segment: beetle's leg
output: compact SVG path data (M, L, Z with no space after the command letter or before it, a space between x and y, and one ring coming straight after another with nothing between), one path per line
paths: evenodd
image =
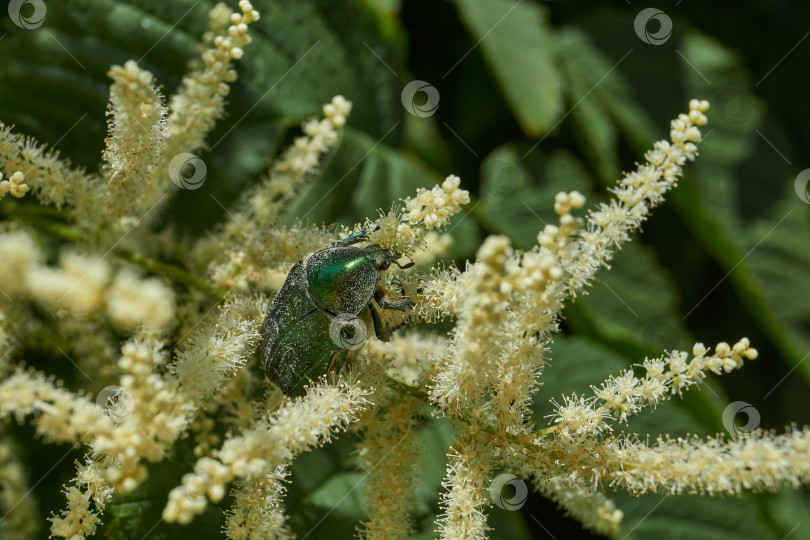
M401 311L405 311L414 307L414 303L409 299L405 299L394 301L387 299L388 292L382 286L378 285L374 294L374 298L380 307L384 309L391 309Z
M339 350L332 354L329 364L327 368L327 372L339 373L344 365L347 358L347 351L343 349Z
M331 246L339 247L343 247L352 245L366 240L368 235L367 231L364 229L359 230L350 234L345 238L341 240L334 242Z
M386 342L390 341L393 331L389 328L385 328L383 324L379 314L375 308L372 303L369 303L369 309L372 319L376 337L380 340Z
M404 286L401 281L397 279L397 280L392 281L392 285L395 285L404 299L405 297L406 299L407 295Z

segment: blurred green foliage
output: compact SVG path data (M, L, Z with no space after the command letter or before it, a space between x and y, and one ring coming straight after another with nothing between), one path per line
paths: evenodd
M791 422L809 424L810 340L810 207L795 194L794 178L810 164L810 103L803 77L810 58L810 4L801 1L681 2L664 7L673 33L659 44L644 43L633 23L645 4L495 0L416 1L378 0L255 0L263 18L250 29L254 39L240 63L225 117L208 139L210 149L201 153L209 168L205 189L178 192L160 219L193 238L223 219L218 201L230 205L296 133L296 126L336 94L344 94L355 106L338 148L324 162L321 174L288 212L287 221L353 224L453 172L476 199L451 228L454 242L449 259L464 262L487 233L508 234L518 248L530 248L543 223L553 219L552 200L556 191L579 189L593 205L604 198L605 190L658 139L667 138L667 125L693 97L711 100L710 121L697 163L686 166L686 177L632 245L617 255L611 272L602 272L590 292L565 310L564 334L553 339L552 361L537 399L536 420L549 412L548 398L587 387L660 350L749 337L761 358L641 417L629 427L642 436L722 433L721 412L732 401L748 401L761 413L761 427L779 430ZM48 1L45 25L26 31L0 18L0 120L57 148L79 166L95 169L104 143L109 66L134 59L153 72L167 94L176 88L206 24L211 0L66 0ZM616 496L626 516L618 538L810 538L810 500L805 489L721 499ZM294 466L288 509L299 538L349 537L363 516L363 473L356 471L350 435L334 444L301 457ZM187 529L158 523L167 490L178 483L175 461L152 467L149 481L129 497L117 497L105 513L105 533L112 538L218 537L223 516L213 505ZM42 445L27 427L14 429L44 515L65 504L59 488L71 478L78 450L55 462L68 449ZM431 538L451 428L425 417L416 516L420 538ZM491 511L492 538L585 537L549 503L533 493L521 512ZM435 114L416 116L406 111L399 93L413 79L433 85L440 99ZM188 444L179 444L172 459L191 463ZM63 374L41 359L37 365L53 373ZM409 106L425 107L423 92ZM649 21L646 29L655 35L659 22Z

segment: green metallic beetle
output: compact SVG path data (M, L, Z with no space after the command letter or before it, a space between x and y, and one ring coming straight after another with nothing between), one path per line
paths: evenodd
M384 327L374 302L381 308L404 311L413 307L413 303L407 299L392 301L387 298L387 291L379 284L380 272L395 264L401 268L410 268L414 262L402 266L396 261L401 255L376 245L360 248L351 246L367 239L366 231L359 231L324 249L308 255L294 265L270 306L262 328L260 349L268 377L287 395L304 395L306 383L332 371L339 372L352 351L360 347L365 339L368 325L373 323L376 336L383 341L390 341L393 329Z

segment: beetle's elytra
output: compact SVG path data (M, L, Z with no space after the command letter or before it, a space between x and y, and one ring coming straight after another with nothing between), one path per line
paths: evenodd
M363 248L352 246L368 238L363 230L322 250L309 254L294 265L270 306L262 327L260 349L268 377L280 387L285 395L303 395L307 383L332 370L339 371L346 361L351 350L358 348L364 340L368 324L373 324L376 336L383 341L390 340L392 329L384 327L376 307L404 311L414 306L409 299L390 301L385 290L379 283L380 273L395 264L401 268L409 268L413 263L402 266L397 261L400 255L374 244Z

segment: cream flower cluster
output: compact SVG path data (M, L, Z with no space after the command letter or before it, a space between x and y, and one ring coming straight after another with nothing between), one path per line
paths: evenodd
M443 539L450 540L485 540L488 529L484 510L490 503L488 490L492 468L493 448L472 438L464 438L456 441L450 450L447 477L441 484L446 490L441 497L441 506L443 511L438 520L438 529Z
M406 212L402 219L412 225L422 223L426 229L432 229L447 225L451 217L460 211L462 205L469 203L469 192L459 189L460 178L450 174L440 186L436 186L430 190L422 188L418 189L416 197L405 199Z
M544 364L543 345L545 337L556 329L556 321L563 299L563 281L566 277L565 260L561 260L569 235L581 225L581 220L572 216L569 211L584 204L584 197L577 192L563 193L556 195L555 208L560 220L559 226L549 225L538 235L540 245L525 253L515 253L506 237L488 237L480 249L476 262L461 273L452 269L438 273L423 285L423 310L458 313L459 321L455 329L448 359L432 382L431 397L443 412L460 393L482 397L488 390L493 400L487 413L494 422L503 427L520 425L531 404L531 397ZM462 405L451 405L457 412L473 404L467 398ZM494 255L495 266L487 270L487 258ZM476 381L477 389L469 389L467 380ZM489 282L479 282L476 277L485 277Z
M512 250L507 237L491 236L484 241L476 256L477 261L468 271L470 275L467 293L464 300L448 354L439 372L431 383L430 392L431 401L437 404L443 412L449 410L456 413L473 408L495 379L494 359L506 344L504 333L499 330L506 318L509 296L511 289L504 279L507 261L512 257Z
M73 481L73 485L66 488L65 493L69 508L61 511L59 516L52 517L51 535L67 538L74 538L95 535L96 527L102 522L99 514L91 510L90 502L93 501L96 509L101 511L112 495L113 489L105 480L103 471L98 468L94 462L88 460L86 464L77 464L77 475Z
M780 434L760 430L739 434L732 442L719 437L702 439L697 436L677 439L659 438L653 447L629 441L615 444L612 449L616 451L611 457L625 465L621 468L612 468L605 475L604 482L623 487L634 493L654 492L667 494L696 493L719 496L737 494L747 490L762 491L776 491L786 484L796 488L810 481L810 462L807 458L810 448L810 430L803 428Z
M120 240L120 228L130 228L166 196L173 184L166 181L165 170L176 155L204 147L206 136L223 113L229 83L237 79L231 63L242 56L244 47L251 41L246 28L260 17L248 0L239 2L241 13L233 13L222 3L212 10L208 46L203 50L198 68L184 78L182 88L171 98L168 117L162 98L154 86L152 75L131 62L111 68L109 75L113 78L109 114L110 135L103 156L107 163L102 178L71 167L67 161L60 160L58 152L46 150L31 139L13 134L9 128L0 122L0 169L26 171L27 182L41 202L73 206L72 218L90 232L98 233L99 223L110 222L116 235L106 240L110 243ZM19 193L24 183L13 189Z
M516 254L509 246L509 262L504 264L504 273L498 286L511 294L511 301L522 307L521 314L514 322L519 325L515 330L516 335L527 331L546 333L554 330L554 319L563 299L562 292L562 281L566 276L567 268L572 261L571 235L581 227L582 219L571 215L571 210L583 206L586 199L578 192L574 191L569 193L561 192L555 196L555 209L559 216L559 225L548 224L538 235L538 246L522 254ZM431 320L448 315L457 315L463 311L461 299L466 297L474 264L461 273L453 267L444 270L434 271L433 276L422 284L422 303L419 308L424 319Z
M20 423L30 416L38 434L50 442L75 442L96 432L108 432L112 426L111 420L102 414L96 404L82 395L76 395L64 389L61 383L57 383L36 372L18 369L0 382L0 419L13 418Z
M0 522L0 532L14 540L23 540L29 538L35 538L41 527L40 518L36 503L33 497L28 496L31 489L27 480L28 472L18 458L16 449L11 441L11 437L0 429L0 514L2 518Z
M317 171L321 157L339 141L337 129L345 125L346 119L350 115L352 103L339 94L323 107L324 118L308 120L302 124L303 135L296 138L293 143L273 164L269 172L249 198L252 215L242 219L253 219L258 227L280 219L280 211Z
M110 117L109 128L110 134L106 141L107 145L103 155L111 169L108 174L111 181L124 182L143 181L143 178L131 177L148 171L153 167L165 144L165 119L167 110L162 97L155 88L153 74L140 68L135 61L129 60L122 66L114 65L107 74L114 81L110 89L110 103L108 113Z
M415 444L417 422L416 417L422 405L421 401L410 397L402 397L386 407L378 414L371 416L364 424L364 435L359 451L362 468L369 471L369 481L366 487L366 496L368 511L368 519L360 525L360 537L365 539L390 538L407 538L412 528L411 518L407 502L415 491L417 454Z
M424 387L430 372L436 368L438 360L446 354L447 348L447 342L443 337L436 335L429 335L413 332L397 332L388 343L377 340L368 340L362 349L358 351L361 356L382 365L387 376L401 383L415 387Z
M374 226L366 228L372 231L369 235L369 242L377 244L387 249L403 254L411 254L416 243L421 242L426 230L436 229L448 225L451 217L459 212L462 205L469 203L469 192L460 188L460 178L454 175L449 175L440 186L435 186L431 189L419 188L415 197L409 197L404 200L405 211L400 215L398 211L389 211L374 222Z
M190 416L199 408L205 395L185 394L178 380L158 375L165 367L166 358L159 343L135 340L125 344L119 364L122 373L119 386L106 389L99 394L103 409L85 398L61 389L39 375L18 370L0 384L0 418L12 415L19 421L33 414L38 432L53 441L85 441L91 449L93 469L101 474L92 491L98 493L107 489L106 484L120 493L130 492L146 479L147 471L141 461L162 461L165 457L164 452L183 432ZM254 307L242 300L233 300L227 307L226 316L212 329L205 327L187 346L184 358L200 361L198 376L222 370L210 392L225 381L230 365L251 352L251 340L245 341L242 350L229 347L219 350L215 346L207 354L203 352L209 344L228 337L239 343L242 333L255 336L260 322ZM75 527L88 527L82 534L90 534L96 522L89 503L92 497L99 512L106 497L90 496L79 487L89 484L87 467L79 467L74 486L66 490L69 508L60 516L53 519L52 533L70 538L81 532ZM250 317L253 321L246 326L244 317ZM189 378L196 375L188 370Z
M547 250L561 260L564 268L573 263L572 256L576 254L572 247L571 236L583 226L583 219L573 215L571 210L582 208L586 201L584 196L576 190L569 193L561 192L556 194L554 204L555 213L559 216L559 225L546 224L537 236L538 245Z
M11 416L19 422L30 416L38 434L50 442L75 442L85 440L99 433L110 433L113 428L113 421L101 411L95 403L80 395L75 395L37 373L18 369L0 383L0 421ZM63 533L66 538L82 537L92 534L100 520L89 504L91 499L95 500L97 510L101 511L109 491L102 487L104 495L93 498L96 491L82 491L75 486L66 490L68 509L62 512L62 516L54 518L55 534ZM101 486L105 482L101 480L93 486Z
M709 102L692 99L689 104L689 113L679 115L670 125L671 142L663 141L656 142L653 149L645 154L646 162L620 180L617 186L611 190L615 196L607 203L601 203L597 210L589 212L587 230L579 233L585 253L597 264L571 266L572 276L568 285L572 295L590 282L599 265L606 265L613 255L613 250L629 240L629 233L637 229L649 215L651 209L661 203L666 192L674 187L682 173L682 167L687 160L693 160L697 155L697 144L702 139L699 127L708 123L705 114L709 107Z
M161 345L153 340L131 340L124 345L118 364L122 372L119 386L104 390L100 395L103 409L113 422L114 428L107 432L96 432L91 445L92 453L104 471L106 480L120 493L130 493L147 478L147 470L142 461L159 462L165 457L164 452L175 439L185 423L182 411L184 405L183 396L177 392L173 381L165 379L156 373L157 369L165 363L165 354L161 349Z
M234 504L227 514L227 520L225 530L228 538L235 540L246 540L254 538L271 538L275 540L295 539L295 535L287 524L284 510L283 499L285 488L282 482L287 475L284 467L279 467L277 470L263 477L247 479L242 486L233 490Z
M612 429L607 420L616 418L619 422L625 422L645 406L654 406L689 387L700 383L706 376L706 370L718 374L741 368L745 359L754 360L757 356L757 350L750 347L749 339L743 338L732 347L724 342L717 345L714 354L709 355L704 345L699 343L694 346L692 360L688 361L688 354L680 351L674 351L658 358L647 359L639 366L645 370L644 378L637 377L632 370L626 370L615 377L611 377L599 387L593 387L594 397L589 399L575 395L564 397L564 405L556 405L556 412L553 416L554 422L560 425L565 433L576 436L592 435Z
M184 393L188 399L200 404L222 388L224 382L244 366L258 344L260 327L268 304L262 297L243 299L227 299L219 311L219 316L213 324L206 324L190 335L187 342L183 346L171 368L182 385Z
M162 181L165 177L155 170L164 151L167 137L166 123L167 109L162 96L155 87L154 78L151 73L140 68L135 61L129 60L122 66L114 65L107 74L113 81L110 90L110 101L108 109L109 123L109 134L103 156L106 163L105 175L108 179L107 183L97 187L105 192L102 196L108 200L97 208L101 218L110 223L121 216L116 213L128 205L132 208L128 214L137 218L143 215L163 191Z
M10 193L13 197L20 198L24 196L29 190L29 186L25 183L24 174L20 171L16 171L10 176L8 180L3 180L3 174L0 172L0 201L6 194Z
M205 137L211 130L224 111L224 98L229 92L228 83L234 82L237 77L236 71L231 68L232 61L242 58L244 53L243 48L252 41L247 29L249 25L259 19L260 15L248 0L240 0L239 5L241 13L233 13L221 3L210 14L209 32L205 36L211 40L209 48L204 49L201 55L202 63L184 78L181 89L170 100L171 113L168 118L167 126L169 137L165 153L165 165L178 153L191 151L205 146Z
M451 235L447 233L440 233L436 231L428 231L423 238L424 245L418 245L413 255L414 262L421 265L429 265L433 263L438 259L445 255L453 243L453 239Z
M172 489L162 516L169 522L188 523L207 506L207 498L216 503L225 495L227 484L236 478L247 479L258 478L273 472L280 465L288 464L295 455L307 449L328 442L332 435L354 421L359 413L371 403L366 399L370 392L357 382L339 381L338 385L327 385L323 383L311 387L307 395L298 400L288 402L274 413L270 418L241 435L227 438L215 458L201 458L195 467L195 472L184 476L183 485Z
M147 478L147 470L142 461L159 462L165 458L165 452L184 432L191 419L201 408L204 400L219 389L252 352L259 323L257 312L265 306L261 300L233 299L221 309L220 316L214 324L208 324L194 333L178 356L178 363L183 367L177 378L161 375L165 371L167 359L160 343L153 339L133 340L124 345L118 364L121 374L118 386L104 389L98 396L108 398L101 406L113 424L94 428L88 432L95 437L90 443L93 458L104 474L105 479L117 492L130 493ZM229 337L235 345L216 347ZM187 364L196 360L196 372ZM197 378L205 379L209 384L197 382Z
M0 235L0 251L5 255L0 262L0 273L4 278L2 286L7 295L29 297L49 307L66 308L75 313L82 314L105 312L114 323L125 329L143 327L156 332L164 330L173 321L175 306L173 291L154 278L139 278L127 270L122 270L113 276L109 265L101 259L94 260L77 253L67 252L62 256L59 269L49 267L41 262L42 256L29 236L21 232Z
M94 195L88 188L94 183L94 177L81 170L71 167L68 161L60 159L58 151L46 149L30 138L13 133L10 127L0 121L0 170L13 171L25 171L25 182L42 202L54 204L59 207L79 204L83 201L94 200Z

